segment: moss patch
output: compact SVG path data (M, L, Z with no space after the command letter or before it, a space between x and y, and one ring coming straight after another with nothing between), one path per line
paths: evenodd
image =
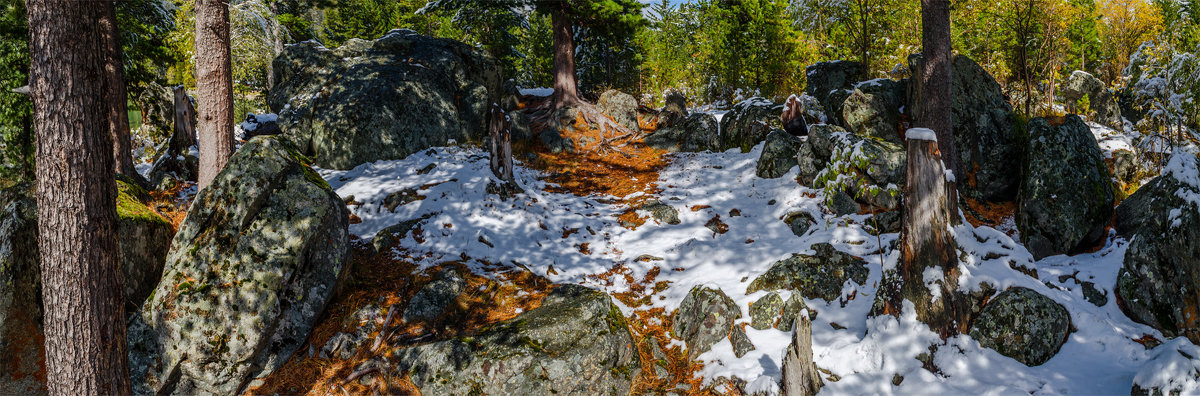
M148 197L149 195L145 190L138 186L121 180L117 180L118 194L116 202L117 208L118 220L125 221L158 223L170 225L168 220L149 207L136 197Z

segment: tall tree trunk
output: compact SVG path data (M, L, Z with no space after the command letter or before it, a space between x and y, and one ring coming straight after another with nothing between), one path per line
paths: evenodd
M125 316L120 275L117 259L115 185L112 181L113 143L109 132L105 37L99 27L106 8L113 5L107 1L28 0L28 13L31 41L31 84L37 147L37 204L45 334L47 386L51 395L85 394L122 395L131 393L127 356Z
M195 6L195 46L197 81L197 130L199 157L198 189L203 189L212 181L232 155L234 150L233 137L234 113L233 102L230 45L229 14L229 0L197 0Z
M554 92L552 97L555 108L564 108L579 103L576 80L575 47L573 36L572 21L563 8L570 5L560 4L553 7L551 12L554 54L553 58L554 64Z
M934 130L938 140L938 147L946 167L952 171L956 178L966 176L962 173L961 162L955 143L952 119L952 62L949 5L949 0L922 0L922 46L923 61L918 82L921 102L915 125ZM948 190L949 207L952 214L952 221L957 222L957 206L958 196L954 183L950 182Z
M103 32L105 41L106 61L105 71L108 79L108 94L109 112L108 121L114 156L114 172L120 174L128 176L146 185L142 177L137 172L132 159L131 146L130 126L128 118L127 91L124 76L123 51L116 20L115 1L104 1L105 9L99 25Z

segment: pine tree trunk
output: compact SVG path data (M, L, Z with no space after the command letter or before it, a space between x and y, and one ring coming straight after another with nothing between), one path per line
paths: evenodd
M956 178L967 176L962 173L959 155L955 144L952 120L952 62L949 5L949 0L921 0L922 12L922 29L923 61L919 79L921 104L915 125L935 131L938 139L938 147L946 167L952 171ZM953 221L957 221L957 190L951 183L949 201Z
M109 128L113 143L114 165L114 172L120 174L128 176L146 185L142 177L137 172L132 159L131 146L130 126L128 118L127 93L124 77L123 51L116 20L115 2L105 1L104 12L101 18L100 26L104 34L106 54L106 66L105 70L108 78Z
M197 132L199 156L198 189L203 189L212 181L232 155L234 150L233 137L234 116L232 86L229 19L229 0L197 0L195 6L195 45L197 84Z
M573 31L570 18L562 7L567 7L567 4L560 4L553 7L551 14L553 35L554 60L554 85L553 102L556 109L576 105L579 101L576 82L575 45L573 39Z
M114 395L130 394L124 306L117 256L115 192L112 174L114 164L107 98L106 45L99 21L110 1L28 0L28 13L31 41L31 85L34 108L34 128L37 134L37 204L45 333L47 387L51 395L85 394Z

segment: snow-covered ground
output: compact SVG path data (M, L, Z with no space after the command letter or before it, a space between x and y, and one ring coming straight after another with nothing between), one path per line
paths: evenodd
M720 288L742 308L742 322L749 322L749 305L767 292L745 293L750 281L790 254L811 252L811 245L824 242L869 262L870 274L865 284L845 283L841 301L804 300L817 315L813 323L815 364L840 378L836 381L825 380L824 394L1128 394L1135 378L1145 386L1175 381L1188 393L1200 392L1193 376L1200 371L1200 349L1183 338L1167 340L1155 329L1130 321L1118 308L1112 291L1128 242L1111 234L1105 247L1094 253L1051 257L1035 262L1029 252L1005 233L986 227L961 226L955 230L964 255L962 288L971 289L986 281L1000 288L1023 285L1066 306L1076 329L1054 359L1032 368L983 347L968 336L957 336L943 343L907 309L900 317L867 318L883 268L897 265L898 252L889 248L897 234L872 235L867 232L868 215L834 216L824 211L822 192L795 184L796 169L778 179L760 179L754 175L762 144L750 152L677 154L660 176L658 199L679 211L679 225L658 224L653 218L633 230L622 227L615 217L626 209L609 197L587 197L547 192L540 172L518 166L514 175L526 193L506 202L484 191L491 178L486 151L456 147L434 148L398 161L381 161L346 171L318 170L339 194L363 204L350 209L363 221L350 226L350 232L366 239L400 221L424 217L419 237L407 236L399 244L427 265L463 258L522 265L557 282L582 284L615 293L629 289L622 276L607 281L587 276L602 273L622 262L638 280L656 266L670 286L650 298L652 306L674 310L695 284ZM774 390L789 332L745 328L756 349L737 359L727 339L700 356L706 381L735 374L757 390ZM818 223L800 238L781 219L797 209L812 214ZM390 194L408 189L425 197L389 210L383 204ZM1109 297L1105 306L1096 306L1084 300L1082 286L1086 280ZM933 359L941 375L926 371L916 357L937 345ZM717 234L704 225L715 216L728 225L728 233ZM1166 342L1150 350L1133 340L1148 335ZM1011 266L1036 268L1036 280ZM905 379L897 387L892 383L897 373ZM648 308L621 306L625 313ZM646 254L663 260L636 260ZM482 271L483 263L474 261L474 269Z

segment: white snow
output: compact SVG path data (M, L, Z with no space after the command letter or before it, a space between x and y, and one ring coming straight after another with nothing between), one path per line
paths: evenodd
M911 128L906 131L905 136L907 140L921 140L937 142L937 137L934 131L930 129L926 128Z
M519 89L519 93L522 95L536 96L541 97L547 97L553 95L553 88L547 88L543 87L541 88L523 88Z
M893 246L898 234L869 235L869 215L835 216L827 212L822 191L795 184L796 168L781 178L763 180L754 175L762 144L747 153L678 153L660 174L658 199L678 210L679 225L648 222L630 231L615 220L625 208L606 197L582 197L545 191L544 175L518 163L513 175L526 192L506 202L484 191L491 178L486 151L473 148L433 148L400 160L365 164L348 171L317 170L341 196L363 203L349 209L363 221L350 226L350 233L369 239L382 229L405 220L422 218L420 241L410 234L399 242L409 257L425 267L469 256L468 266L482 272L483 261L524 266L559 283L576 283L613 293L629 289L623 277L612 277L611 283L589 276L607 271L622 263L637 280L656 267L669 287L654 295L648 306L630 307L614 300L625 314L655 307L673 311L694 285L719 288L735 301L744 315L736 324L748 323L749 305L768 292L745 293L748 283L791 254L812 254L812 244L826 242L869 263L866 284L846 283L837 301L804 298L813 318L813 347L816 366L841 378L836 382L826 378L823 394L1128 394L1133 384L1170 386L1186 394L1200 392L1197 360L1184 356L1200 357L1200 349L1181 337L1149 350L1133 340L1147 335L1163 340L1160 332L1126 318L1115 302L1114 287L1128 242L1111 232L1105 247L1094 253L1049 257L1038 261L1012 237L993 228L962 225L953 229L961 251L959 290L981 291L985 282L999 291L1011 286L1028 287L1067 307L1076 328L1054 359L1032 368L985 348L966 334L944 341L917 320L910 302L904 305L901 316L867 318L884 268L895 268L900 254ZM734 376L748 381L750 390L775 393L790 332L744 329L756 348L738 359L726 339L700 355L705 380ZM803 237L795 236L781 218L795 210L811 214L817 222ZM407 189L425 197L389 211L383 206L387 195ZM1084 300L1082 282L1091 282L1109 301L1100 308ZM1200 185L1193 161L1190 168L1180 160L1170 173ZM932 349L939 375L924 369L917 357ZM716 216L728 225L728 232L717 235L704 224ZM660 261L638 261L641 255L660 257ZM898 387L892 384L895 374L904 378ZM580 253L583 242L589 244L588 254Z

